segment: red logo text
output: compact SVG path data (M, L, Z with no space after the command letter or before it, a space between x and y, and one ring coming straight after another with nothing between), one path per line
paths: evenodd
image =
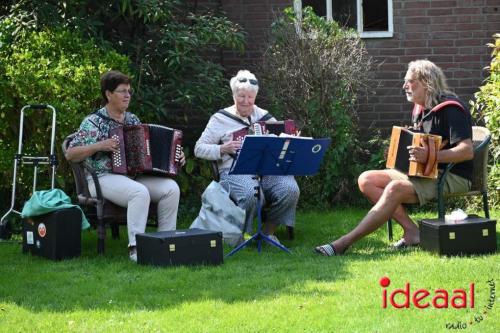
M474 283L470 283L468 290L466 289L456 289L449 291L440 288L433 291L423 288L412 290L409 282L406 282L403 288L397 288L391 291L387 289L392 281L387 277L382 277L379 282L382 289L382 308L387 308L389 303L393 307L399 309L406 308L410 308L411 304L415 307L422 309L430 307L439 308L449 308L450 306L457 309L464 308L474 308L475 295L474 292Z

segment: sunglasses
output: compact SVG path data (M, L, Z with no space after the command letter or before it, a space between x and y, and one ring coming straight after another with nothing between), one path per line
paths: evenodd
M258 80L254 79L240 78L238 78L238 82L243 83L248 81L246 80L248 80L250 84L254 85L258 85Z

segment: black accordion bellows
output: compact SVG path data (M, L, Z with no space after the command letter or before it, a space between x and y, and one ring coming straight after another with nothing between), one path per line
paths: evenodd
M170 164L171 155L172 151L171 146L166 144L153 144L151 146L152 166L153 170L164 170L164 166L166 166ZM170 131L165 131L164 127L150 126L150 142L174 142L174 130ZM176 154L175 149L172 153ZM175 160L176 156L173 156Z

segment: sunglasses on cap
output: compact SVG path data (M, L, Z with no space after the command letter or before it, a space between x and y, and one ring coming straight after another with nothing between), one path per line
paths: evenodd
M237 78L238 82L243 83L248 81L246 80L248 80L250 84L254 85L258 85L258 80L256 79L239 78Z

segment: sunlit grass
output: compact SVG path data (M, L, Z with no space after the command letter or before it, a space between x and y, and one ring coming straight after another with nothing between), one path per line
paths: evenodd
M0 243L0 331L7 332L215 332L388 332L447 332L446 323L468 322L483 311L490 295L486 280L494 279L498 285L500 273L499 254L483 256L459 257L441 257L419 250L394 252L389 249L386 231L382 229L353 246L345 257L322 258L311 251L314 246L328 241L351 229L366 211L361 209L338 209L328 213L318 212L302 213L298 215L295 241L288 241L283 230L278 235L281 241L292 250L291 256L267 245L259 256L256 247L244 249L218 266L179 267L161 268L135 265L128 260L124 227L120 241L108 238L105 256L100 257L95 254L95 232L84 232L83 237L83 255L77 259L57 262L22 254L20 243ZM432 291L438 288L449 290L468 287L472 281L476 286L476 307L472 309L404 309L382 308L379 278L389 276L392 282L388 289L402 288L409 281L412 289L426 288ZM478 321L468 326L467 331L478 332L499 332L499 302ZM395 227L395 239L401 235L400 229ZM419 213L414 217L421 218L431 214Z

